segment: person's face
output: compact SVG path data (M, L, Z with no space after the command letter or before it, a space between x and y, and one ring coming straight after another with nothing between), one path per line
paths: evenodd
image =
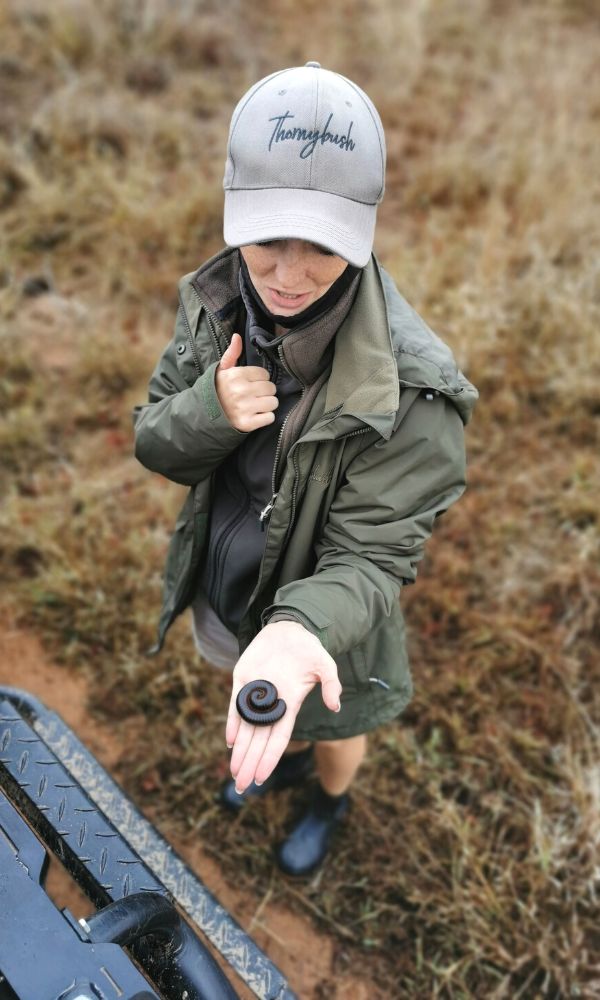
M347 261L312 243L298 239L283 239L249 245L240 248L253 284L266 309L272 313L291 317L309 307L327 291L347 267Z

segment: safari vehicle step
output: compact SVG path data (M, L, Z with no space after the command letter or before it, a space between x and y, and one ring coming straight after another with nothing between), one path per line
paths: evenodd
M0 686L0 1000L230 1000L238 995L201 939L205 937L260 1000L296 1000L285 978L145 817L138 810L62 719L26 692ZM50 854L59 859L98 912L78 922L67 909L59 910L43 889Z

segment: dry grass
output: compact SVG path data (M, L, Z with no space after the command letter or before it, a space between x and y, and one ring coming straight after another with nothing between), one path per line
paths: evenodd
M43 634L59 660L93 677L95 706L124 720L143 710L149 728L131 757L126 785L142 806L150 802L168 828L194 830L258 900L271 884L268 844L283 834L285 810L275 803L259 803L232 824L214 805L213 792L226 767L222 741L227 682L195 659L185 620L178 623L160 659L142 656L152 639L160 588L160 567L179 490L145 474L131 459L130 412L171 329L176 278L220 247L221 179L229 111L237 98L261 73L312 58L360 80L382 110L390 147L388 195L380 214L379 254L413 304L449 341L483 396L469 435L471 490L441 525L417 585L405 595L412 636L416 697L401 721L378 732L357 786L353 819L332 862L304 888L279 883L274 892L339 936L338 968L368 970L382 996L468 998L600 997L598 909L600 823L598 662L600 573L598 556L600 309L597 147L600 116L597 5L586 0L520 4L495 0L349 3L269 2L259 8L203 3L14 0L0 7L0 75L5 97L0 108L0 308L3 366L0 378L2 480L0 563L5 587L2 601Z

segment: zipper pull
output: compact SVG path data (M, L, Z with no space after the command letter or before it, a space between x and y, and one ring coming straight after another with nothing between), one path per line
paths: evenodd
M271 499L260 513L259 518L263 532L265 529L265 524L271 513L278 495L277 493L274 493L271 498Z

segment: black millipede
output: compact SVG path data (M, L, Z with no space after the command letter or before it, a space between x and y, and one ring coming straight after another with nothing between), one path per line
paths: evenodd
M243 720L253 725L263 726L272 725L284 716L287 706L283 699L278 698L278 691L274 684L266 680L259 679L249 682L239 692L236 699L236 707Z

